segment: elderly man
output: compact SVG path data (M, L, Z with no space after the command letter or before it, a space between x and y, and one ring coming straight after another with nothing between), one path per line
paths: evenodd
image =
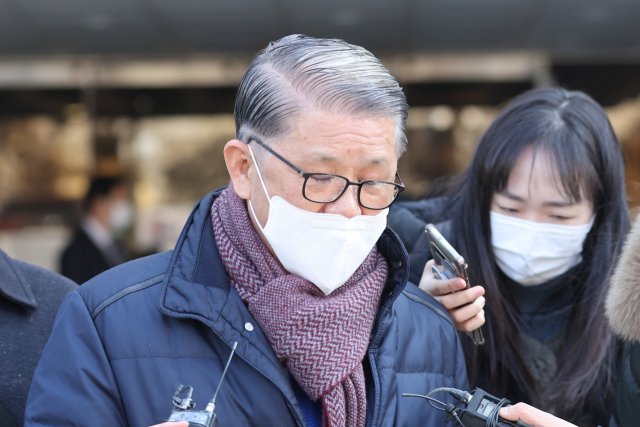
M66 299L32 384L26 415L26 426L147 426L167 419L172 409L171 399L178 383L193 386L193 397L201 410L213 395L234 342L238 346L217 399L216 412L221 426L339 426L444 425L445 413L432 408L423 399L401 398L401 393L426 393L438 387L467 388L465 362L455 329L445 310L433 299L408 282L408 255L394 232L386 228L387 210L403 187L397 172L397 159L405 148L406 99L396 81L374 56L362 48L339 41L293 35L274 42L258 54L241 82L235 108L237 139L228 142L223 151L232 185L205 196L195 207L174 250L120 266L88 282Z

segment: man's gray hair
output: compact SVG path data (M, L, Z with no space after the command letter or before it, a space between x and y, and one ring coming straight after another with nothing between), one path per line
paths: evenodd
M306 108L313 108L329 113L360 117L396 117L396 150L398 158L405 151L407 143L405 132L408 106L405 95L395 79L373 54L363 48L335 39L321 39L300 35L291 35L271 43L257 54L241 82L236 99L234 115L236 126L236 138L245 142L251 134L267 139L284 135L288 129L287 119Z

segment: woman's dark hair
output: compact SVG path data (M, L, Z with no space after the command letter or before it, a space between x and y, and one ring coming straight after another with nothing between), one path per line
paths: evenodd
M594 203L595 222L584 243L582 267L574 280L572 312L566 328L566 338L558 359L557 374L543 393L557 416L576 422L586 413L608 414L615 387L619 343L610 329L604 314L604 303L610 277L618 259L629 225L629 217L626 199L622 150L604 111L593 99L581 92L571 92L557 88L531 90L517 97L501 112L482 137L470 167L450 190L453 195L452 243L473 267L469 269L470 283L484 285L487 296L486 304L485 347L475 347L468 338L463 340L471 383L475 382L481 369L488 369L493 393L505 394L510 376L524 392L531 395L532 378L523 362L518 346L519 312L505 276L496 266L491 243L490 208L493 194L504 190L516 161L525 148L532 146L535 152L543 152L555 161L555 169L561 179L557 184L560 191L576 203L586 196Z

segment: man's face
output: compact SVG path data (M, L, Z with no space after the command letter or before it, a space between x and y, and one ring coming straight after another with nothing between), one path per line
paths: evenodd
M397 160L395 140L396 123L394 117L374 119L352 118L312 111L291 122L291 128L287 135L277 141L269 140L264 142L304 172L314 172L341 175L354 182L360 182L366 180L381 180L393 182L397 168ZM263 159L259 165L263 177L270 197L279 196L298 208L311 212L337 214L350 218L359 215L377 215L380 211L363 208L357 203L357 187L353 186L334 203L316 203L306 200L301 193L304 179L288 166L254 142L250 146L256 155L259 151ZM248 170L250 185L250 199L260 223L265 226L268 218L269 204L255 169L255 165L251 164Z

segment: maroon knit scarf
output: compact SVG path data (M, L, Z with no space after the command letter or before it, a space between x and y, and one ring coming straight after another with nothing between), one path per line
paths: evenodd
M327 427L364 427L366 419L366 393L362 361L366 353L379 301L388 273L388 267L385 260L375 247L348 282L327 296L309 281L288 273L281 267L257 234L249 218L246 204L230 186L213 203L211 215L215 240L231 282L266 335L277 356L309 396L315 401L322 398L323 414L323 425Z

